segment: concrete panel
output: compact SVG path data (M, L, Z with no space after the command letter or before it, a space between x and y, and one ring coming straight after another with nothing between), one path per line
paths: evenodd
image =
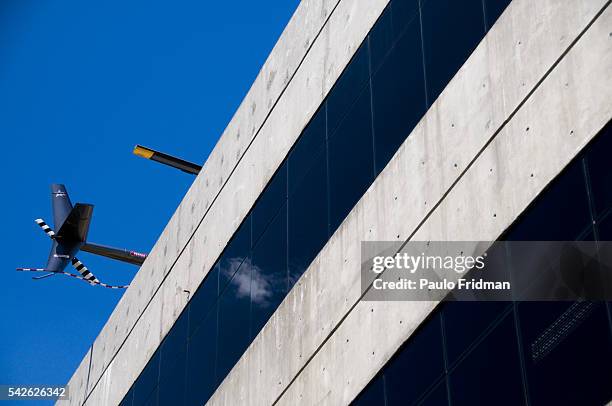
M412 237L415 240L495 240L545 187L580 151L612 117L612 85L609 73L612 69L612 41L609 32L612 21L612 11L609 7L556 67L473 163ZM435 306L430 302L358 302L277 404L345 404L350 402L410 335L418 325Z
M139 321L142 325L142 331L138 334L130 334L119 353L120 355L112 359L97 385L91 388L85 405L112 405L119 404L127 392L157 348L161 339L162 313L162 300L157 300L152 302L147 311ZM134 368L135 365L143 365L140 369Z
M232 382L248 383L249 400L268 404L275 400L318 350L359 298L359 240L404 240L410 237L478 153L528 94L566 50L568 42L560 40L556 33L560 25L568 38L575 39L605 2L578 3L570 1L543 1L538 11L548 16L531 16L542 23L533 33L530 24L520 24L520 17L528 10L534 10L532 3L526 0L515 0L427 114L370 189L324 248L211 400L211 404L235 404L245 395L238 395ZM512 25L513 36L529 37L531 42L547 49L544 54L550 57L519 75L514 72L504 76L516 55L516 48L510 45L507 25ZM522 99L512 97L510 89L522 89ZM524 52L537 54L537 49L532 47ZM298 393L290 401L297 402L300 398ZM321 389L310 388L319 395Z
M90 348L75 371L74 375L76 379L71 380L68 390L69 394L69 399L58 401L57 404L73 406L81 405L83 402L87 393L88 393L87 389L91 352L91 348Z

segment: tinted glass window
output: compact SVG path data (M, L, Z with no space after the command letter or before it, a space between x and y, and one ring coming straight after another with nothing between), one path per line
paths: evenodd
M201 406L210 396L216 387L215 369L217 342L217 311L212 311L204 320L189 341L188 347L185 404L189 406ZM165 392L163 397L166 398Z
M252 245L256 244L258 240L270 222L276 215L285 202L287 193L287 164L283 163L262 194L253 209L252 216Z
M133 406L139 406L144 405L149 399L152 392L157 386L159 375L159 369L160 359L159 352L157 350L145 367L135 383L134 388Z
M380 374L375 377L351 404L355 406L366 406L383 405L385 404L384 391L384 384L382 374Z
M612 398L612 371L609 366L612 361L612 343L605 304L588 302L557 302L535 303L525 302L519 304L519 316L522 336L524 357L527 373L530 398L534 405L554 404L559 405L587 405L604 404Z
M125 396L121 403L120 402L120 406L131 406L133 401L133 388L131 388Z
M408 341L389 362L384 372L387 402L387 406L411 404L424 394L444 372L444 366L440 318L437 314L429 320Z
M583 169L581 160L574 160L561 175L551 182L547 188L542 194L526 211L506 235L506 240L531 241L572 241L577 239L591 226L591 221Z
M371 53L371 66L372 72L376 72L381 63L384 59L391 48L394 40L391 17L391 4L389 4L383 12L369 34L369 38Z
M421 402L417 403L420 406L441 406L448 405L448 393L446 385L446 380L444 379L429 393L427 394Z
M610 153L612 150L612 124L609 122L589 147L587 155L587 159L589 170L589 175L594 205L597 217L601 216L612 209L612 166L610 163Z
M253 250L253 261L251 269L251 286L250 290L251 306L251 336L255 337L281 302L287 292L287 227L286 206L284 206L271 223Z
M316 113L296 143L288 158L288 182L290 194L295 188L306 174L321 154L324 153L326 134L326 110L324 105Z
M143 406L156 406L159 404L158 401L158 388L154 388L156 389L150 394L148 399L143 403Z
M508 308L509 304L504 302L463 302L449 302L444 304L443 310L446 340L447 353L449 365L455 363L461 354L468 349L493 321L500 317L504 309Z
M226 248L218 262L219 266L219 293L223 292L226 286L240 266L247 258L250 258L251 240L251 214L244 221Z
M424 114L426 110L425 91L421 50L420 24L418 19L413 19L406 31L374 77L372 83L373 91L374 126L377 173L382 170Z
M186 354L186 350L184 352L178 355L176 361L171 368L163 370L163 374L160 378L158 389L158 397L160 405L168 405L181 406L185 404L186 365L187 361Z
M328 224L327 201L328 203L326 156L323 150L308 173L303 178L300 184L296 187L295 191L289 198L289 234L288 238L289 268L289 288L295 283L316 256L327 240L328 236Z
M511 0L484 0L485 8L485 12L487 24L487 28L490 29L509 4L510 4Z
M428 0L422 3L422 15L425 59L428 95L428 100L431 105L467 59L484 35L485 30L484 25L483 8L481 0L466 0L462 1L450 0Z
M329 142L330 217L330 231L333 232L345 218L355 204L361 197L374 178L373 165L373 144L371 128L370 93L369 87L359 97L349 113L331 136Z
M251 271L251 261L248 257L236 272L219 298L219 325L217 367L217 376L220 381L226 376L248 346L250 342L250 319ZM221 268L221 273L227 273L232 271Z
M450 374L451 400L453 405L502 405L515 406L524 404L524 398L516 331L515 328L513 315L511 312L477 346L464 358Z
M161 405L169 404L168 401L177 406L184 405L185 380L187 357L188 315L188 311L184 311L166 337L163 342L161 347L160 370L158 392L158 398Z
M188 312L184 311L175 323L173 327L168 333L161 346L160 373L160 380L166 377L174 368L177 363L182 362L184 367L184 359L186 355L188 330Z
M352 105L355 100L362 90L369 77L369 52L367 40L365 41L356 52L353 58L339 78L331 91L327 99L327 109L328 131L333 131L343 118Z
M219 274L219 266L218 264L214 266L198 289L189 303L189 336L199 327L201 322L208 314L215 305L217 301L218 294Z
M414 19L419 18L418 13L419 9L418 0L394 0L391 2L392 14L392 18L394 37L395 39L399 38L406 28Z
M609 215L603 219L599 224L598 228L599 236L599 240L604 241L612 241L612 215Z

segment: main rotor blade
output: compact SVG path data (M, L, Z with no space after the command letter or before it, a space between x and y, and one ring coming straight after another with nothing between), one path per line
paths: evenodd
M133 153L138 156L170 166L178 169L184 172L196 175L202 170L202 166L196 164L158 151L153 150L149 148L140 145L136 145L134 148Z

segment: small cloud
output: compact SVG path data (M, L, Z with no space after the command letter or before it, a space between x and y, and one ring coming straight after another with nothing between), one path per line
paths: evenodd
M241 299L246 297L250 297L252 303L262 307L266 307L272 304L271 300L279 289L279 287L284 285L286 278L285 274L275 273L264 273L261 268L253 264L251 259L231 258L226 263L227 266L221 268L222 273L227 279L231 278L230 282L236 289L236 298ZM239 267L241 272L237 272Z

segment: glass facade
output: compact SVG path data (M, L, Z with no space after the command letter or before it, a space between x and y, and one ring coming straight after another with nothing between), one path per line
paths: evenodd
M205 403L239 359L295 283L400 146L450 79L468 57L511 0L471 0L463 2L443 0L392 0L370 32L242 224L173 327L124 399L122 404L135 406L163 404L200 405ZM440 363L425 376L417 376L425 389L428 377L437 378L444 370ZM424 362L419 354L415 353L409 356ZM429 334L440 336L433 329Z
M443 302L407 341L354 401L355 405L537 405L603 405L612 400L612 303L583 301L579 302ZM579 240L609 241L612 218L612 163L605 161L605 155L612 151L612 121L594 139L535 200L502 237L507 240L528 241L536 240L553 241ZM512 252L508 252L508 263L512 264Z

